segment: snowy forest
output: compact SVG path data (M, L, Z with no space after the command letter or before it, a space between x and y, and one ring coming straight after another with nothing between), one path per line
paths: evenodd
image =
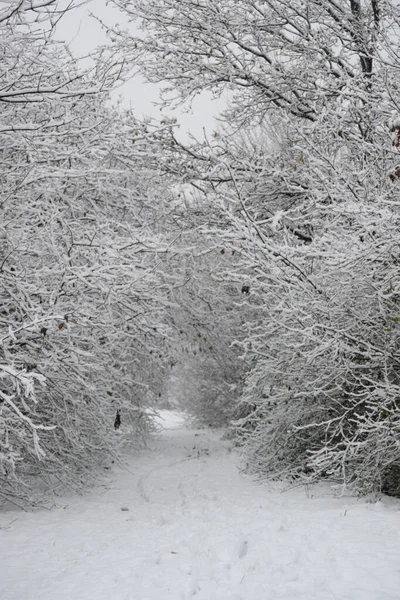
M240 451L244 469L255 477L307 484L327 480L339 490L361 495L381 492L400 496L400 5L392 0L112 0L121 13L121 26L103 23L109 42L79 61L56 33L59 21L76 7L62 0L8 0L0 3L0 282L0 500L25 505L56 489L85 489L119 454L123 444L139 450L154 433L153 412L171 406L187 413L198 426L225 428L225 435ZM136 74L162 87L164 108L185 106L204 93L223 98L225 107L212 135L183 140L175 118L141 119L111 98L113 89ZM121 420L120 432L113 427L117 413Z

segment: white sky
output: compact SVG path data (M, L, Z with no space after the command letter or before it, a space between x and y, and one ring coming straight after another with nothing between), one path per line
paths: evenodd
M76 56L85 56L99 45L107 43L107 38L99 23L90 14L94 14L107 24L118 24L123 25L126 18L123 13L117 10L114 5L107 4L106 0L92 0L91 2L73 10L62 19L58 27L58 37L68 42L71 49ZM196 98L189 112L182 110L167 114L176 116L180 124L181 137L186 138L189 131L199 139L203 138L203 128L208 135L217 127L214 116L220 111L224 101L213 100L205 93L203 96ZM123 105L131 106L136 116L141 117L148 114L157 119L168 113L160 112L160 108L154 104L160 101L158 85L145 83L141 78L137 77L116 91L115 97L122 96Z

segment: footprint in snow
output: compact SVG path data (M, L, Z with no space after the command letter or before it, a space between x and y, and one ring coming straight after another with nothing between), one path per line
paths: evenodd
M238 556L239 559L243 559L247 554L248 550L248 543L245 539L240 545L239 549Z
M142 478L138 480L137 487L137 488L141 497L142 497L145 502L149 503L150 501L150 499L146 492L144 488L144 482Z

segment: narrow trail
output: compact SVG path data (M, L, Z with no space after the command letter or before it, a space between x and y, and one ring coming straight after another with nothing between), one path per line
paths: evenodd
M191 600L400 600L400 502L387 499L374 505L354 499L310 498L300 489L283 493L258 485L239 473L235 454L217 433L184 429L178 419L169 417L166 429L150 450L131 460L127 470L115 470L108 485L98 488L88 495L59 501L59 508L31 513L2 513L0 519L0 600Z

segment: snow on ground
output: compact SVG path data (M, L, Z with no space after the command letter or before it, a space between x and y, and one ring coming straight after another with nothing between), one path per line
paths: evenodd
M0 515L0 600L190 600L400 600L400 503L387 499L374 505L355 499L313 498L302 489L281 493L255 483L238 471L236 456L214 431L185 429L179 416L172 414L163 423L167 428L149 450L129 461L128 469L117 469L108 483L87 495L61 500L56 508L26 513L8 511Z

